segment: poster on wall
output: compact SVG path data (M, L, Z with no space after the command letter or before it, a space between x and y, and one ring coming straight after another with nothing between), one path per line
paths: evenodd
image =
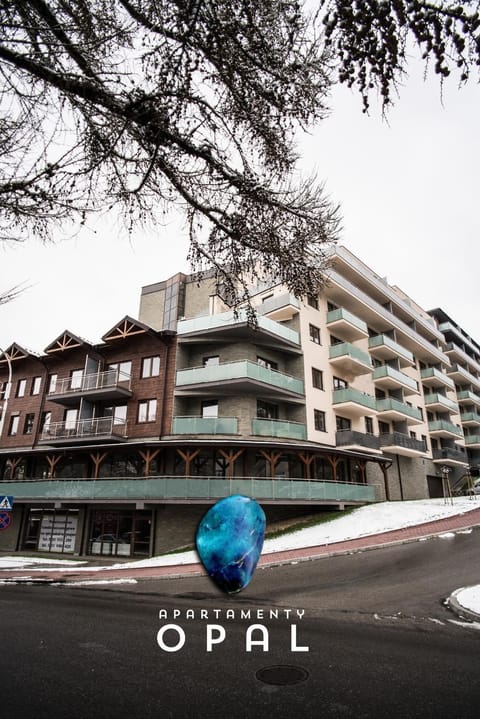
M43 516L40 529L38 548L41 551L69 553L74 553L75 542L77 527L77 517L66 514L52 514Z

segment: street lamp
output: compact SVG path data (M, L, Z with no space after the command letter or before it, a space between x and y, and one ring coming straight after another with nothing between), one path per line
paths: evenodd
M3 403L1 408L0 421L0 442L2 436L4 423L9 399L12 381L12 364L9 355L0 347L0 357L5 357L8 367L8 378L3 394Z

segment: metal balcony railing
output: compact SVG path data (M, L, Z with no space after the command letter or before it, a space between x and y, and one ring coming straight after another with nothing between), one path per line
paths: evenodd
M126 436L126 422L118 420L112 417L102 417L100 418L85 419L73 422L71 421L51 423L43 429L41 436L41 441L51 441L98 437L101 436Z
M107 371L82 375L81 377L70 377L58 379L54 387L48 391L49 398L72 393L78 394L94 390L121 387L128 390L131 390L131 376L113 369Z

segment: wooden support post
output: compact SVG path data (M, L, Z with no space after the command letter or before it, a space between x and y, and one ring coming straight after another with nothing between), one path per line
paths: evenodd
M190 476L190 469L191 461L200 453L201 449L195 449L197 450L183 452L183 451L177 448L178 453L185 462L185 475L186 477Z
M340 462L340 457L336 455L326 455L326 457L331 466L332 470L332 477L333 481L337 482L337 467L339 460Z
M101 453L97 452L95 453L90 453L89 455L94 465L94 475L93 479L98 479L99 473L99 468L101 463L107 456L108 452Z
M46 457L49 467L48 477L52 479L55 475L55 470L56 466L60 460L61 459L61 455L47 455Z
M315 455L306 453L299 452L298 455L305 466L305 478L309 481L311 478L311 466L315 459Z
M14 474L17 467L22 461L24 457L20 457L13 459L11 458L8 460L10 465L10 475L9 479L12 480L14 479Z
M275 476L275 467L279 460L282 455L282 452L277 452L273 451L269 452L265 450L260 450L260 454L262 454L269 463L270 467L271 479L273 480Z
M386 501L390 501L390 495L388 481L388 470L391 466L391 462L387 464L380 462L380 468L382 472L384 479L385 491L385 495Z
M140 456L144 459L145 463L145 470L144 474L147 479L150 475L150 466L152 461L157 457L160 452L160 448L153 450L149 448L144 451L139 449Z
M231 450L227 453L225 450L219 449L218 451L220 455L224 457L228 464L228 473L229 479L233 479L234 465L235 461L243 454L244 450L242 449L237 451Z

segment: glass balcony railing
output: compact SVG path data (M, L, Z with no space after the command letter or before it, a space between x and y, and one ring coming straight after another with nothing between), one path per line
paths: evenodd
M473 392L469 390L462 390L457 393L457 398L459 403L463 402L471 403L477 406L480 406L480 395Z
M425 443L423 440L419 440L403 433L397 432L393 432L391 433L385 433L380 435L380 446L386 451L398 448L414 453L420 453L424 454L426 451Z
M302 423L273 419L253 418L252 421L252 435L288 438L298 440L306 440L306 426Z
M329 311L327 315L327 325L337 325L341 326L343 324L350 325L357 330L358 336L368 336L368 329L365 322L352 313L344 308L337 308L337 309Z
M304 394L304 384L302 380L272 369L267 368L250 360L241 360L234 362L180 370L177 371L177 387L181 387L199 384L224 382L241 379L264 383L272 387L302 395Z
M345 342L336 344L329 347L329 356L330 360L342 359L347 359L361 365L367 369L373 369L372 361L369 355L352 344L348 342Z
M474 445L476 446L480 446L480 434L476 434L474 435L466 435L465 438L465 445L470 447Z
M465 424L469 423L470 424L480 424L480 415L477 411L474 411L470 412L463 412L460 414L461 422Z
M48 391L48 399L55 400L56 396L70 394L79 395L85 393L93 393L97 390L104 391L119 388L129 393L131 389L131 376L113 369L108 371L86 374L79 377L70 377L58 379L53 387Z
M449 398L441 394L437 393L429 393L424 396L425 405L428 406L434 405L438 405L453 412L458 413L459 409L457 403Z
M230 327L237 325L244 325L247 321L247 313L245 309L239 309L237 315L232 311L210 315L205 315L195 318L182 320L177 323L177 332L179 336L205 331ZM256 316L258 328L286 340L290 343L299 344L299 334L293 330L279 322L259 314Z
M332 401L333 405L336 405L348 403L353 403L375 412L377 408L376 398L353 388L346 388L344 389L338 389L333 391L333 397Z
M452 389L455 387L454 381L444 373L437 369L437 368L432 367L421 369L421 380L432 380L437 381L442 384ZM432 384L435 382L428 382Z
M415 420L422 421L422 415L420 409L406 404L392 397L377 400L377 409L379 413L383 412L398 413Z
M415 379L408 376L402 372L388 365L384 365L375 368L373 372L373 381L378 380L380 385L381 379L386 379L390 380L390 384L396 384L414 392L418 392L418 384Z
M414 364L414 360L413 353L400 345L389 337L388 335L380 334L369 338L368 346L375 356L375 350L377 350L380 357L384 356L385 358L398 357L409 364Z
M172 434L209 434L213 435L220 434L238 434L238 420L234 417L207 417L183 416L183 417L173 417L172 430Z
M428 423L429 432L432 433L440 434L444 433L448 435L454 435L460 438L463 438L463 430L452 423L445 420L435 420Z
M336 445L339 447L361 447L376 450L378 450L380 445L379 437L374 435L353 430L338 430L336 433Z

